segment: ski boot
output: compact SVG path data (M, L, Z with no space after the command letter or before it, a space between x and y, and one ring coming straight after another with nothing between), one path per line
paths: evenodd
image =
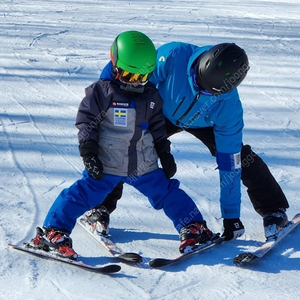
M179 248L179 252L184 253L189 252L194 245L204 243L212 238L213 234L208 228L207 228L205 220L201 222L194 222L189 224L185 226L180 229L180 240L181 242Z
M45 231L38 226L36 229L36 236L32 239L30 244L35 248L43 250L47 252L55 252L58 256L75 260L77 259L78 255L72 248L72 240L70 236L66 232L58 230L52 229L48 229Z
M104 236L107 236L109 232L109 228L110 214L108 210L104 207L102 206L101 208L92 209L92 210L87 212L85 215L85 219L93 229L94 230L95 230L100 234Z
M285 209L278 209L278 211L276 212L272 212L268 213L263 216L263 223L265 235L267 241L270 239L275 238L282 229L284 227L289 223L288 218L285 212Z

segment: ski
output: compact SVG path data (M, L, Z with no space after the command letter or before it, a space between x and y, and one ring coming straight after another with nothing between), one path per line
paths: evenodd
M100 233L87 222L83 216L77 219L77 224L78 224L83 228L98 242L107 250L109 251L112 256L125 262L134 263L139 263L143 261L143 257L136 253L130 252L125 252L119 247L110 239L109 240L108 236L104 236Z
M158 268L170 265L181 261L196 254L204 251L222 243L225 240L220 236L219 232L213 236L211 240L207 241L206 243L195 245L189 252L182 254L175 258L167 259L169 258L156 258L152 259L149 261L149 265L153 268Z
M299 213L294 216L284 228L280 231L275 239L271 239L262 244L262 245L253 252L245 252L241 253L234 257L233 262L236 266L243 266L255 263L259 261L261 259L271 250L281 241L300 224L300 213Z
M106 274L115 273L121 270L120 266L116 264L112 264L104 266L95 266L86 264L82 262L70 259L64 258L50 252L47 252L43 250L37 248L25 242L23 245L23 247L12 244L7 244L14 249L42 258L65 263L86 270L96 273Z

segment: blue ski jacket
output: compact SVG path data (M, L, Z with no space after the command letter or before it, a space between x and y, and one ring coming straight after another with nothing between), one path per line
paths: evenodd
M194 83L193 77L194 71L193 65L200 54L213 46L208 46L200 47L190 44L179 42L172 42L161 46L157 50L157 65L150 79L157 87L164 101L163 108L164 116L175 125L184 128L194 128L213 127L216 145L216 158L219 170L220 184L220 204L222 217L228 219L240 218L241 188L241 164L240 153L242 145L243 111L237 89L225 94L219 94L209 95L200 91ZM100 78L111 78L111 63L108 63L101 73Z

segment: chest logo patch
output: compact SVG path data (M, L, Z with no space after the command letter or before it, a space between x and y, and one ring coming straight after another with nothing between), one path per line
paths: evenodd
M114 108L114 126L123 127L127 127L127 121L128 113L127 109Z

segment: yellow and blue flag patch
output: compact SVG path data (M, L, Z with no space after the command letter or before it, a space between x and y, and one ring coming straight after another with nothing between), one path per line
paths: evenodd
M114 126L123 127L127 127L127 121L128 113L127 109L119 108L114 108Z

